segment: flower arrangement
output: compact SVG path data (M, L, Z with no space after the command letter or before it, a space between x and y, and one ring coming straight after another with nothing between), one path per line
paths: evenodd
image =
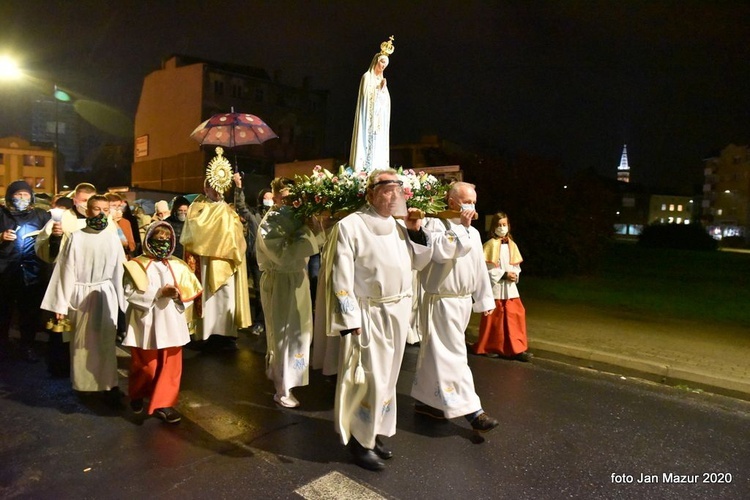
M289 196L296 215L300 218L306 219L327 212L334 217L338 213L346 213L355 211L365 203L365 195L367 176L366 172L354 173L341 166L337 176L318 165L314 167L312 175L295 176L296 184L290 188Z
M416 173L412 169L406 170L399 168L398 173L399 179L403 181L404 195L406 202L408 208L415 208L420 210L425 214L433 215L446 210L446 205L445 196L449 188L449 186L440 182L436 177L423 171Z
M305 219L325 213L335 216L352 212L360 208L366 201L365 196L368 172L355 172L341 165L337 175L319 166L315 166L311 175L295 176L296 184L290 188L289 198L295 214L298 218ZM405 170L397 169L399 179L403 182L404 196L408 208L417 208L425 214L437 214L446 209L445 196L450 186L440 182L436 177L423 171Z

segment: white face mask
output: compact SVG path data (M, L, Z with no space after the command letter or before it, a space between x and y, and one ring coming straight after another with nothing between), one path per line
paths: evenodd
M273 207L274 203L272 199L263 199L262 202L263 206L266 207Z
M508 227L506 226L498 226L495 231L496 236L505 237L508 233Z
M29 199L17 198L13 198L11 203L15 206L16 211L21 212L25 211L29 206L30 205L30 201Z
M461 211L474 211L475 209L475 204L461 204L460 207L461 207Z
M186 214L182 213L178 213L177 215L177 219L181 222L185 222L186 218Z

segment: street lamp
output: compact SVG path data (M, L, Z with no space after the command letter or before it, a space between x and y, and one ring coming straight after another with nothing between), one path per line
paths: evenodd
M2 56L0 59L0 79L9 80L16 79L20 78L21 74L22 74L17 64L14 60L7 56Z
M53 167L55 174L56 181L54 187L55 191L58 191L58 186L64 184L64 164L61 169L59 158L59 137L60 131L59 108L59 102L72 102L71 95L53 84L52 96L54 101L54 118L55 122L53 155ZM49 89L49 83L26 74L21 69L15 60L7 55L0 56L0 80L19 80L23 77L35 87L43 89ZM48 94L48 90L42 92Z

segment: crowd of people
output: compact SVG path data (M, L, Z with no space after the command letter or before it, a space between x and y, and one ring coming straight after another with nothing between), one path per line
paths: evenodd
M9 184L0 215L0 357L38 362L35 339L43 320L50 330L46 361L52 376L68 376L78 394L99 394L114 405L122 405L117 373L116 342L131 350L128 395L130 409L175 424L182 418L177 408L182 370L182 347L190 343L207 352L236 350L239 331L266 337L266 373L275 390L273 401L284 409L302 406L291 390L308 384L311 367L337 377L334 407L335 430L358 466L379 471L393 454L383 439L396 433L396 384L410 331L417 330L420 351L411 394L415 412L437 420L464 417L476 432L488 432L500 424L481 408L466 353L528 361L524 310L517 289L522 254L511 236L507 213L495 213L486 243L474 227L476 191L472 183L454 182L447 193L448 218L416 217L394 218L405 211L403 185L394 169L371 171L367 182L365 206L339 220L319 216L302 221L285 201L294 180L278 178L258 194L256 207L247 205L239 173L226 193L218 192L206 181L203 194L191 202L183 196L155 203L153 217L115 193L97 194L96 186L82 182L67 196L54 196L49 211L35 206L34 190L23 180ZM483 314L478 342L468 346L465 334L472 312ZM20 339L11 343L9 332L15 312Z

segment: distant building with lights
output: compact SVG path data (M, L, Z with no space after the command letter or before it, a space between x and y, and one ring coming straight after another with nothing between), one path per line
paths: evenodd
M17 180L22 179L32 186L35 193L50 193L55 191L54 149L31 145L26 139L16 137L0 138L0 196L4 196L8 185Z
M739 146L734 144L729 144L717 155L704 159L704 179L702 209L702 218L711 235L718 239L730 237L739 237L750 243L750 205L747 198L750 193L750 147L746 145Z
M630 182L630 167L628 162L627 149L627 145L624 145L619 166L617 168L617 180L621 182L628 183Z
M198 125L215 114L234 112L256 114L279 136L262 144L225 149L224 155L242 171L272 177L275 163L320 158L323 149L328 91L311 89L308 78L298 87L285 85L261 68L211 61L183 55L173 55L164 60L162 67L145 77L135 119L135 148L132 169L132 185L136 187L186 193L202 192L206 164L214 156L215 146L202 146L189 136Z
M652 195L650 199L648 220L650 224L690 224L694 216L694 200L690 197L686 196L664 195Z

